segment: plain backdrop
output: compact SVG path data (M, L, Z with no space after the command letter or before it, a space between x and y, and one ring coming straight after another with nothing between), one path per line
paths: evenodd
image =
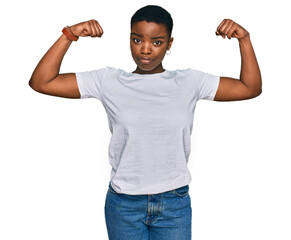
M197 103L191 140L192 147L188 165L192 176L190 191L192 207L192 239L199 240L279 240L291 240L291 213L290 96L290 15L288 1L223 0L175 1L164 0L156 1L112 1L45 1L19 1L1 2L1 39L0 50L1 62L0 101L1 107L0 130L0 240L79 240L108 239L104 213L105 199L108 187L111 167L108 158L108 148L111 135L105 110L101 102L96 99L68 99L40 94L30 88L28 82L34 69L44 54L60 36L63 27L92 19L98 20L104 31L102 38L80 38L78 42L73 42L63 60L60 73L87 71L109 66L131 71L135 69L129 47L130 19L136 10L148 4L157 4L168 10L174 19L173 44L170 55L164 58L164 67L170 70L191 68L217 75L238 78L240 74L240 53L237 39L228 40L214 34L224 17L232 19L249 31L263 77L263 93L258 97L250 100L231 102L219 102L202 100Z

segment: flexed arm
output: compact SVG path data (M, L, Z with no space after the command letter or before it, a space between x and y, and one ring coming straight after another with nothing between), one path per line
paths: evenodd
M56 96L70 98L80 98L80 95L78 87L75 73L59 74L61 63L65 54L70 46L72 42L67 36L63 34L52 46L46 53L40 61L34 71L29 82L29 86L35 90L41 93ZM79 36L84 37L88 36L95 37L101 37L103 33L102 28L96 20L91 20L82 22L67 28L68 31L71 35L79 37Z
M241 68L240 79L236 79L227 77L220 77L220 81L218 89L216 95L214 99L216 101L231 101L248 99L256 97L261 94L262 90L262 82L260 70L250 38L249 32L239 25L230 19L224 19L217 28L216 35L221 35L225 40L226 36L230 39L233 37L238 39L239 43L241 58Z

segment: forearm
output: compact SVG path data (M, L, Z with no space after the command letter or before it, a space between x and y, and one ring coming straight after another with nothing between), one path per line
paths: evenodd
M254 93L259 95L261 92L262 86L262 82L261 75L258 63L255 54L250 38L249 33L245 38L241 39L239 39L239 44L241 56L241 68L240 79L244 84L246 86Z
M29 85L32 86L37 87L43 84L48 82L54 78L59 74L61 63L65 54L67 51L72 42L63 34L61 36L52 46L46 53L40 61L34 71L29 82Z

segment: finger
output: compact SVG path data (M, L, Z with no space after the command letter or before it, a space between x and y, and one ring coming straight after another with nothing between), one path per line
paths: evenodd
M103 31L99 23L97 22L99 21L95 21L96 28L98 29L98 37L101 37L103 33Z
M221 33L221 29L224 25L228 19L224 19L219 25L217 28L216 35L220 35L224 38L225 38L222 32Z
M96 33L94 36L91 37L101 37L102 34L99 26L98 21L97 21L93 19L92 20L93 28L95 29Z
M227 19L224 19L217 28L217 33L220 28L224 23Z
M231 37L235 37L236 35L236 31L239 27L239 25L238 24L234 24L229 30L228 35Z
M92 22L93 28L95 31L95 32L94 36L92 34L92 37L96 37L100 37L100 31L96 23L96 21L94 21Z
M101 32L101 34L102 36L104 32L100 24L97 22L98 24L98 26Z
M218 32L220 32L220 33L223 38L227 37L224 35L226 35L226 31L228 28L231 22L231 21L230 19L226 19L226 21L219 27Z
M84 32L85 36L90 36L92 33L92 29L91 29L89 21L85 23L84 26Z
M236 27L236 25L235 27L236 23L232 21L231 21L227 27L226 26L225 33L230 40L231 38L231 36L233 32Z
M93 37L96 37L97 36L97 32L96 28L94 24L94 21L92 20L89 21L90 27L92 30L92 34L89 36Z

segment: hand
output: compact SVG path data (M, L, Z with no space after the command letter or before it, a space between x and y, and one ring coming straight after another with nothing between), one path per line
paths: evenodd
M75 36L88 37L86 36L97 37L101 37L103 33L103 31L100 25L97 20L92 19L92 20L87 21L76 24L68 28L68 32L69 31Z
M242 27L241 26L230 19L224 19L217 28L216 35L220 35L225 39L226 35L230 40L232 38L230 37L238 38L236 39L240 40L248 36L249 34L249 32L247 31Z

